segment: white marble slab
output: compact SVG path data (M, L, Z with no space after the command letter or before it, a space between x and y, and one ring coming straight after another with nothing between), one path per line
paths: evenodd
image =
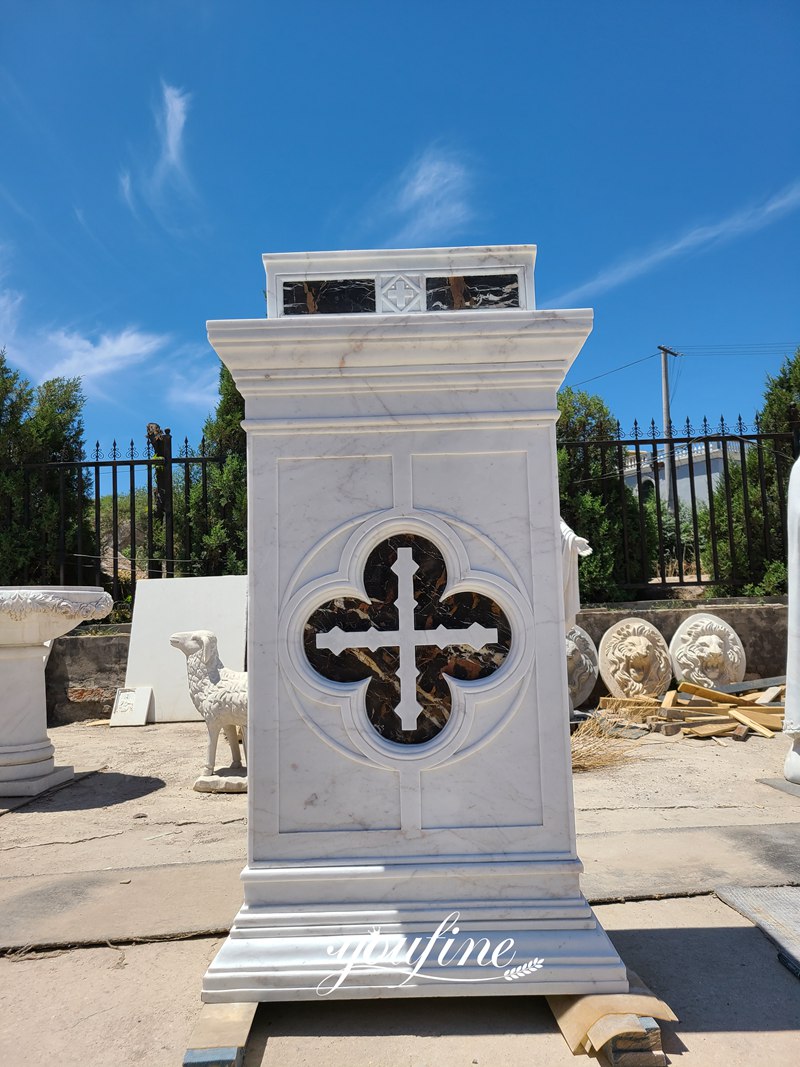
M201 720L189 696L185 655L170 645L169 637L176 631L207 629L217 633L220 655L226 665L236 670L243 670L245 665L247 576L208 577L147 580L137 583L125 684L126 689L149 685L153 691L153 721L160 722Z
M109 725L115 727L145 725L151 715L153 699L153 691L151 686L139 686L128 688L121 688L117 689Z

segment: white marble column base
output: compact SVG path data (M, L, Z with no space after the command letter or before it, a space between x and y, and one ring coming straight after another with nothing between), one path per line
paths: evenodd
M800 785L800 735L794 736L789 735L792 742L792 746L787 754L784 766L784 776L787 781L793 784Z
M70 766L56 766L47 773L34 777L29 777L12 780L0 781L0 797L36 796L45 791L68 781L74 777L74 768Z

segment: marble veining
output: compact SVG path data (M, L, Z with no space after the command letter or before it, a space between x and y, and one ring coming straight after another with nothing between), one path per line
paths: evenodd
M456 310L475 308L489 308L520 307L519 281L516 274L504 274L502 275L487 275L436 277L427 277L426 282L427 311Z
M311 666L326 678L344 683L371 678L366 695L366 713L374 729L385 739L404 744L418 744L430 740L444 728L451 711L450 693L445 676L471 681L487 677L502 665L511 649L511 630L507 617L496 603L483 594L463 592L441 599L448 578L443 555L433 543L422 536L405 534L388 538L371 551L365 567L364 582L370 601L361 602L354 598L340 598L321 605L309 618L304 628L304 649ZM400 549L409 549L413 560L414 630L425 632L429 641L437 627L465 631L465 643L415 645L416 700L421 710L414 729L405 728L397 712L402 699L400 644L376 647L346 647L339 651L337 641L327 642L335 647L318 647L318 635L328 635L337 628L345 634L338 643L344 644L347 634L364 634L367 630L388 631L402 630L398 605L400 578L396 569ZM468 644L468 635L478 644L482 639L466 632L477 627L496 632L496 640L476 648Z
M376 312L375 283L374 279L341 279L337 280L313 280L290 282L283 282L283 315L366 313Z

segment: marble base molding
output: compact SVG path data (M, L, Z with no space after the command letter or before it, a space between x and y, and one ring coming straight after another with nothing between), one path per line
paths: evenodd
M248 867L243 874L246 897L275 896L277 879L284 879L283 889L303 893L302 904L245 905L235 919L232 932L203 978L204 1001L354 999L417 996L447 996L616 992L625 989L625 971L613 946L577 889L574 896L552 883L560 876L577 885L578 869L554 861L549 872L540 863L496 865L492 887L484 870L477 880L497 896L477 900L472 886L476 871L445 864L421 874L389 866L376 875L356 866L316 872L308 869L264 872ZM360 903L321 904L332 884L340 883ZM425 882L426 875L435 891L425 900L409 894L411 880ZM546 899L534 902L529 896L530 884L546 888ZM445 904L448 894L458 904Z
M0 778L0 797L33 797L71 780L74 776L74 767L65 765L59 766L54 765L51 770L42 774L32 776L28 773L24 776L13 779L6 777ZM4 754L0 750L0 760ZM0 768L0 772L8 768ZM30 770L26 766L25 771Z

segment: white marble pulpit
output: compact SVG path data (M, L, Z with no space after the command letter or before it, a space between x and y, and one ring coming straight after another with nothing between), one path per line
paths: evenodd
M209 322L209 338L246 400L249 513L249 824L243 907L203 982L204 1001L486 994L626 991L625 969L580 891L572 802L555 432L557 390L592 327L591 311L535 311L532 246L267 255L268 319Z

